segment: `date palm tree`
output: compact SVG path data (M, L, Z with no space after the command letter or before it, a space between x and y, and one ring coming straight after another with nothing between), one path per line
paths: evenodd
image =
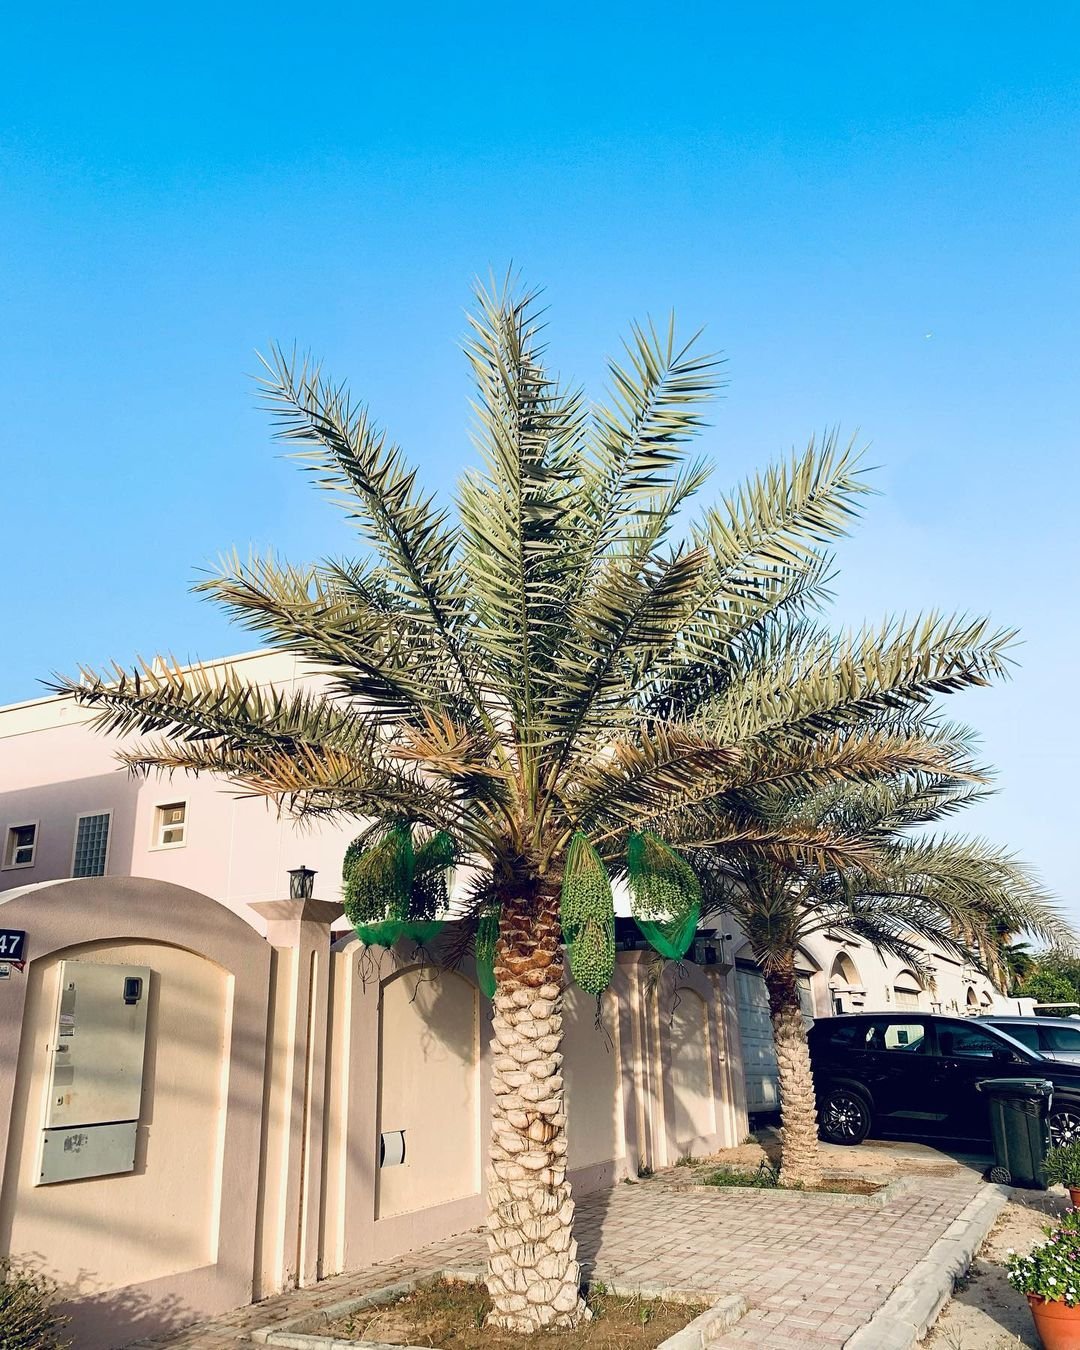
M709 907L722 908L738 920L761 969L768 994L776 1049L782 1125L782 1178L786 1184L814 1185L820 1178L817 1105L796 974L797 948L815 934L830 932L862 940L930 977L928 953L935 949L976 963L1001 984L1005 973L1001 949L1002 933L1026 931L1067 948L1076 938L1035 875L1013 855L981 839L924 831L986 794L990 772L975 767L969 730L936 721L931 713L913 716L887 712L867 717L862 729L921 736L927 745L936 745L951 768L944 773L904 772L858 782L842 782L805 794L750 789L762 828L780 831L814 828L862 839L873 851L869 861L837 868L744 854L721 857L714 850L693 858L705 882Z
M1005 992L1014 993L1037 969L1036 955L1027 942L1015 939L1013 935L1002 927L997 932L999 957L1003 967L1005 979Z
M777 793L947 767L948 750L902 728L861 728L867 708L916 706L933 694L987 682L1005 669L1008 638L982 621L936 619L832 648L787 667L775 655L780 639L823 599L830 563L822 550L856 515L866 488L854 453L831 436L769 469L682 526L680 510L704 485L709 471L688 449L721 382L721 364L665 329L634 327L622 358L611 361L609 398L596 406L547 372L536 296L507 287L480 289L465 348L475 383L473 435L481 463L461 478L454 512L437 504L370 411L307 359L274 350L261 385L281 437L357 528L364 548L359 559L293 567L272 557L228 558L200 589L271 644L293 651L327 677L319 692L271 693L245 684L237 673L153 663L62 680L57 686L97 710L101 730L144 738L121 755L134 770L212 772L301 816L411 823L422 831L448 831L484 879L476 903L496 906L494 1107L489 1166L490 1291L497 1325L523 1331L574 1324L585 1315L572 1224L561 1057L564 971L559 894L569 846L582 833L610 869L622 867L630 831L655 831L669 845L805 868L868 863L862 838L811 823L767 825L748 806L748 792L769 783Z

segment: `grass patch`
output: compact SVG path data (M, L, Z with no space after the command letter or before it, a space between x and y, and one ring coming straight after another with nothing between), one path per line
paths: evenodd
M586 1297L593 1318L574 1330L544 1331L527 1336L484 1326L492 1305L483 1285L440 1281L408 1293L390 1303L357 1311L322 1329L319 1334L340 1338L400 1345L429 1346L442 1350L531 1350L557 1346L562 1350L652 1350L704 1311L707 1305L686 1305L645 1298L616 1296L596 1285Z

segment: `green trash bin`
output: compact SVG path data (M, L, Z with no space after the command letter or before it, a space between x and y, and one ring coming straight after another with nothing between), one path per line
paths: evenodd
M987 1097L995 1159L989 1175L991 1181L1003 1184L1046 1189L1044 1166L1049 1140L1047 1121L1053 1096L1053 1084L1048 1080L1036 1078L996 1078L979 1082L976 1087Z

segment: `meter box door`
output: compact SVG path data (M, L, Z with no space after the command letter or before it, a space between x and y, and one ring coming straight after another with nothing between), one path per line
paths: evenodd
M151 972L147 967L69 961L61 962L59 999L51 1047L39 1184L133 1171L138 1120L141 1111L148 997Z

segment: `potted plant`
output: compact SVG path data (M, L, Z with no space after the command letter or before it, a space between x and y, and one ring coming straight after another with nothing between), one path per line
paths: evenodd
M1071 1217L1028 1255L1010 1253L1005 1263L1010 1284L1027 1297L1037 1332L1046 1350L1080 1350L1080 1228Z
M1069 1190L1071 1201L1074 1207L1080 1208L1080 1139L1050 1148L1045 1156L1044 1173L1048 1185L1061 1184Z

